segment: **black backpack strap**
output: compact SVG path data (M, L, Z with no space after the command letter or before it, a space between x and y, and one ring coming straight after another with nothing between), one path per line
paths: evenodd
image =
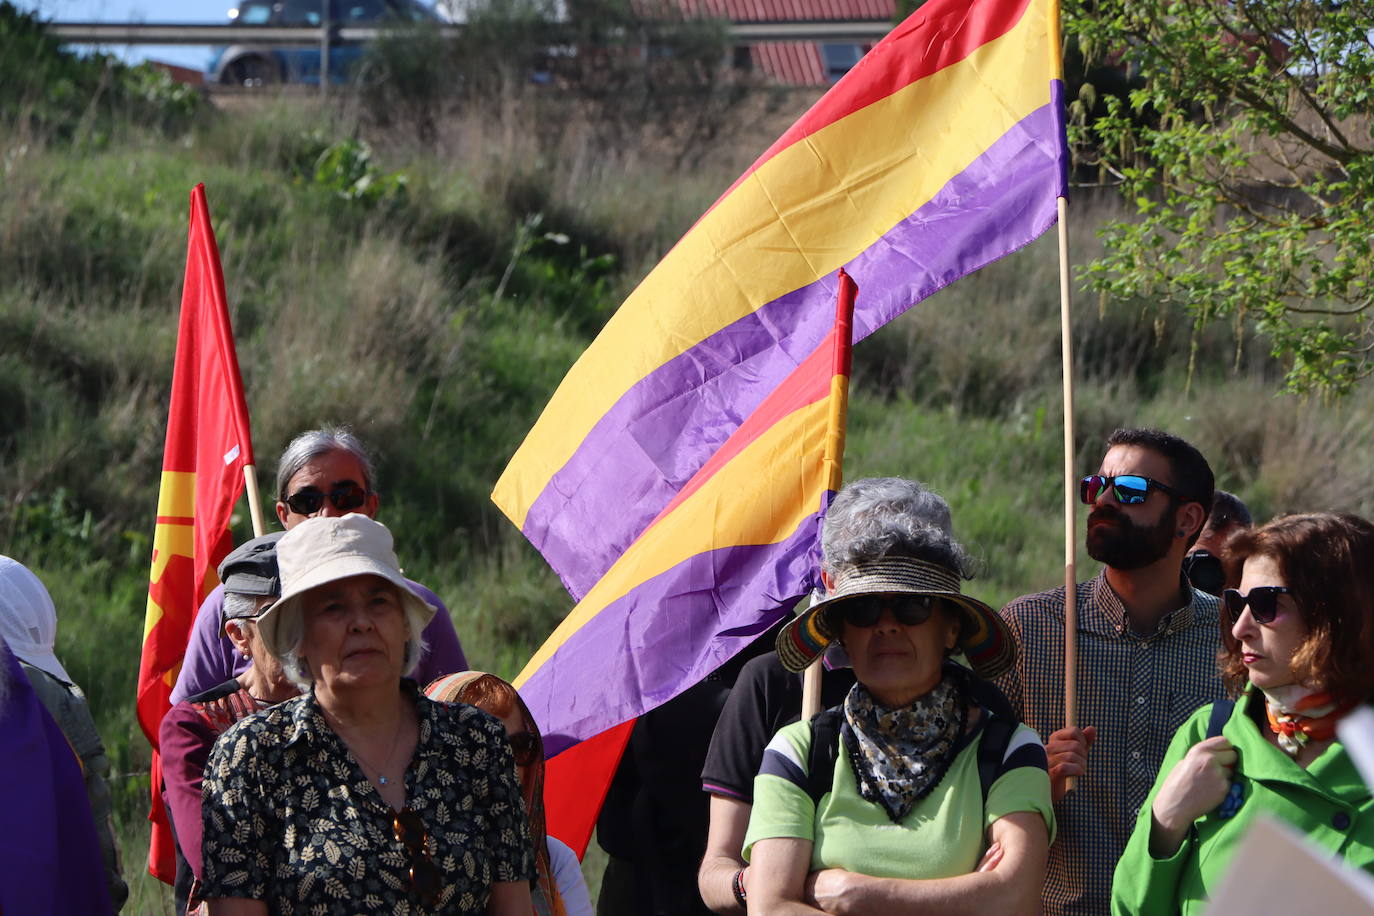
M1020 722L1005 695L997 685L966 670L960 669L970 698L983 708L985 720L977 758L978 773L983 798L985 802L991 787L999 775L1010 743Z
M992 785L999 775L1009 744L1019 724L1014 717L992 713L985 722L977 758L978 772L983 799L986 802Z
M1221 735L1224 726L1231 716L1234 708L1234 700L1224 699L1213 702L1207 728L1206 737L1211 738Z
M830 790L833 783L835 763L838 758L838 744L842 713L841 706L836 706L819 713L811 719L812 738L808 756L807 791L814 805L818 806L821 799Z

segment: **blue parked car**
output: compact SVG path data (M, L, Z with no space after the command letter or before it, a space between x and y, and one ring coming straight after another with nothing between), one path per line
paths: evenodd
M241 44L215 50L206 69L208 81L220 84L253 87L283 83L319 84L321 48L316 44L293 47ZM389 22L444 23L445 19L432 8L415 0L328 0L332 25L338 26L383 24ZM229 12L230 21L238 25L289 26L320 26L324 0L245 0ZM359 44L331 45L329 59L329 76L331 83L345 83L364 50Z

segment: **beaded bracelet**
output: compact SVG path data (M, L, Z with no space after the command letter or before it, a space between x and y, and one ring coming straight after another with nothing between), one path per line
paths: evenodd
M732 881L732 891L735 898L739 905L747 908L746 897L746 892L743 879L745 868L741 868L735 874Z

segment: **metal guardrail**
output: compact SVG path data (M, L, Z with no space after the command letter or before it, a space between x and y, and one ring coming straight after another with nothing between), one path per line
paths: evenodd
M242 44L288 46L320 44L327 39L330 43L343 44L371 41L386 33L388 28L375 26L336 26L329 29L313 26L251 26L220 24L145 24L90 22L49 22L48 31L65 43L104 45L225 45ZM744 43L790 41L846 42L879 40L893 28L890 20L875 21L733 23L730 28L731 40ZM457 37L463 27L458 25L434 25L435 31L446 37Z

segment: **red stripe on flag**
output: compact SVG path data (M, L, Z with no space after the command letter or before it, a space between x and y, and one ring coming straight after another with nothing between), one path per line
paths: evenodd
M546 762L544 792L546 831L572 848L581 860L584 855L606 794L623 755L635 722L630 720L569 748Z
M1020 20L1031 0L929 0L898 26L754 162L712 206L711 210L754 172L782 150L857 111L970 56L976 49L1010 31Z

